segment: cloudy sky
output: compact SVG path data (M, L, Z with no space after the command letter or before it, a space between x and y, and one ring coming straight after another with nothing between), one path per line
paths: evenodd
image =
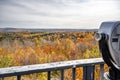
M98 28L101 22L106 21L120 20L120 0L0 0L0 28L10 27L19 28Z

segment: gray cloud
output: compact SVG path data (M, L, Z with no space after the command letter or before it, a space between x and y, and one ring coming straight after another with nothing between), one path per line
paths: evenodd
M0 27L22 27L31 28L29 27L39 28L43 27L44 28L53 27L64 28L72 28L70 27L78 28L82 28L83 26L87 26L85 27L88 28L88 26L98 26L102 21L111 20L120 20L120 1L118 0L0 0ZM91 27L94 28L96 27Z

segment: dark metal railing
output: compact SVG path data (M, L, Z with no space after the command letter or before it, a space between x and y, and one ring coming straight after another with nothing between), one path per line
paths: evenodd
M72 71L72 80L76 80L76 68L83 67L83 80L94 80L94 73L95 67L96 65L100 65L100 80L103 80L104 66L104 60L103 62L102 58L92 58L94 59L90 59L76 60L67 61L57 62L52 63L38 64L32 65L20 66L12 67L4 68L0 68L0 79L4 79L4 77L15 76L17 76L17 80L21 80L21 76L24 75L35 73L47 72L48 73L47 75L47 79L50 80L51 78L51 71L61 70L60 71L60 75L61 73L60 78L62 80L64 80L64 70L66 69L70 69L71 67Z

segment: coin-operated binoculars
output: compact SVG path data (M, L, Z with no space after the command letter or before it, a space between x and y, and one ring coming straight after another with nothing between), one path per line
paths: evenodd
M105 78L108 80L120 80L120 21L115 21L117 22L103 22L100 27L100 28L96 34L95 33L95 38L99 43L99 48L103 58L105 62L108 66L109 68L109 72L108 74L104 74Z

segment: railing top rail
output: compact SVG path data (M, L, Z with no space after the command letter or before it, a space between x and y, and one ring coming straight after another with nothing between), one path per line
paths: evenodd
M104 64L104 62L102 58L92 58L90 59L76 60L67 61L55 62L51 63L39 64L30 65L22 66L11 67L5 68L0 68L0 77L14 76L17 75L24 75L34 73L43 72L55 70L58 70L71 68L75 68L83 66L91 65L100 64Z

